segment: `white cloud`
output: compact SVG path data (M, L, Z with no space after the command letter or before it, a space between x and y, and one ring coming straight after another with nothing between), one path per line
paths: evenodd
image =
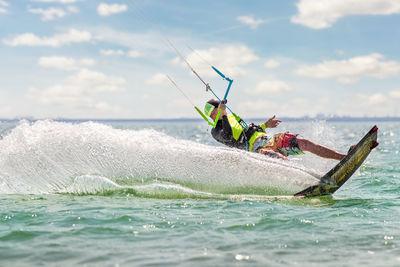
M394 76L400 73L400 63L396 61L383 61L384 56L374 52L373 54L351 58L347 60L335 61L325 61L319 64L308 66L301 66L294 72L298 75L322 79L333 78L342 83L353 83L358 81L362 76L378 78L384 78Z
M207 62L215 66L223 72L223 73L231 78L236 77L242 75L246 73L241 67L242 66L259 59L247 46L243 45L229 45L224 47L212 48L205 50L196 50L187 56L188 61L200 75L211 77L215 77L219 76L215 72L211 70L210 66L205 62Z
M336 51L337 55L343 56L345 53L343 50L338 50Z
M54 85L43 90L39 90L34 88L29 89L27 96L43 104L61 105L71 107L85 109L96 109L102 111L112 111L116 109L103 101L96 100L96 96L101 93L117 93L125 90L121 86L126 83L124 78L112 76L108 76L102 73L85 69L81 69L76 73L66 78L64 83Z
M122 56L126 55L128 57L135 58L143 56L141 55L143 54L138 51L134 50L130 50L127 52L121 49L116 50L112 49L101 49L100 52L103 56Z
M70 13L79 13L79 8L75 6L68 6L67 9Z
M181 97L179 97L168 101L167 104L168 109L171 110L176 110L178 106L180 110L191 110L193 107L191 103L186 99Z
M166 74L162 73L158 73L154 75L151 78L146 81L147 84L152 85L164 85L170 82L167 77Z
M127 55L128 57L135 58L140 57L143 55L138 51L134 50L130 50Z
M114 56L116 55L121 56L125 55L128 57L134 58L141 57L142 55L139 51L133 50L129 50L131 51L126 52L120 49L116 50L110 49L101 49L100 52L100 54L107 56Z
M180 58L178 57L176 57L172 59L171 58L170 63L175 65L179 65L183 64Z
M78 61L77 62L78 65L85 66L92 66L96 64L94 63L96 63L94 59L88 58L83 58Z
M0 7L0 14L7 14L8 12L8 10L4 7L8 7L9 5L6 1L2 0L0 0L0 6L4 6L2 7Z
M0 108L0 115L2 118L7 117L11 117L14 115L11 115L13 111L12 107L11 106L7 106L1 105Z
M383 105L387 103L387 98L384 94L378 93L379 94L370 95L368 98L368 104L373 105Z
M16 115L16 109L21 110L20 106L17 105L13 103L15 98L15 97L5 90L0 90L0 118L8 118L15 117ZM20 101L22 100L18 99L19 103ZM1 132L0 134L0 139L1 137Z
M273 97L268 97L259 98L254 101L243 101L239 103L236 112L244 118L249 117L268 118L276 113L277 118L288 116L293 117L298 117L307 115L312 116L322 113L326 115L331 114L351 116L355 117L372 116L400 116L400 109L399 104L400 94L400 90L387 93L363 94L349 94L334 98L325 97L323 98L292 98L289 96L287 100L283 101L279 100L275 101Z
M393 91L388 93L377 93L369 95L370 94L359 94L351 95L343 99L343 101L337 105L339 110L346 111L341 115L346 115L351 114L351 116L399 116L399 98L395 97L398 93L400 97L400 91Z
M39 14L42 15L41 20L44 21L50 21L55 19L64 17L69 13L78 13L79 11L78 7L72 6L68 6L65 11L63 8L59 8L51 7L47 9L39 8L28 8L28 12L35 14Z
M102 73L89 70L85 69L81 69L76 75L71 76L67 78L67 83L71 85L75 85L76 87L81 89L90 91L91 93L104 92L120 92L125 90L120 86L126 83L125 79L120 77L108 76Z
M267 68L272 69L276 68L280 66L280 63L278 61L271 59L272 60L267 60L264 64L265 67Z
M244 116L261 117L265 115L263 114L267 114L279 108L278 104L274 102L266 100L257 100L255 101L250 101L240 102L238 105L238 110L240 114L243 114L240 116Z
M54 3L69 4L78 2L80 0L30 0L33 2L37 2L50 3Z
M345 16L354 15L387 15L400 13L400 1L396 0L317 0L319 1L312 0L300 0L297 4L298 14L292 17L291 22L301 24L314 29L323 29L331 26L339 19Z
M400 90L396 90L389 92L389 95L391 98L400 99Z
M156 51L170 51L170 49L160 42L160 36L154 33L137 33L118 31L112 28L111 27L100 27L92 28L91 32L93 33L94 39L123 47L135 47L143 51L152 51L152 55Z
M273 101L271 97L266 97L262 100L248 101L241 102L238 106L237 112L244 117L263 118L267 119L273 115L276 115L277 119L288 116L291 117L299 117L307 115L315 116L316 114L327 111L327 107L330 102L326 98L313 99L311 100L307 98L292 98L288 97L286 101Z
M39 58L38 63L40 66L49 68L53 68L57 69L70 71L79 69L83 66L92 66L96 63L95 62L94 60L89 58L85 58L78 60L71 58L52 56L54 57L43 57Z
M100 52L100 54L107 56L120 55L125 55L125 52L124 51L119 49L120 50L106 49L101 49Z
M113 4L100 3L97 8L97 11L100 16L107 16L127 11L128 8L127 5Z
M38 8L34 9L35 8L30 8L29 7L28 12L35 14L40 14L42 15L41 20L45 21L49 21L54 19L57 18L61 18L65 16L66 14L67 13L63 10L64 9L51 7L47 9Z
M85 31L81 31L74 29L70 29L67 33L61 34L57 34L53 36L49 37L45 37L41 38L32 33L27 33L16 36L10 40L3 39L3 43L9 46L41 46L60 47L58 46L74 43L89 42L92 38L91 32Z
M242 23L247 25L251 27L249 28L255 29L260 25L264 23L265 23L265 21L261 19L255 19L254 16L240 16L236 18L238 19L237 20Z
M278 93L289 92L292 90L290 86L286 83L282 81L276 80L267 80L260 82L255 88L249 89L251 88L246 88L245 90L248 94L255 95L266 95L272 93Z

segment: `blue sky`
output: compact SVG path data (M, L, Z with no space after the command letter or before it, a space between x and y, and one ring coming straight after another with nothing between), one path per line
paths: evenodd
M212 96L189 70L168 44L168 39L221 97L227 84L214 73L209 64L214 65L234 81L228 100L231 108L243 117L298 116L321 114L359 116L400 116L400 2L396 0L355 0L231 1L133 0L105 1L72 0L0 0L0 72L0 117L9 118L24 116L39 118L189 118L198 116L192 106L166 78L167 73L199 108Z

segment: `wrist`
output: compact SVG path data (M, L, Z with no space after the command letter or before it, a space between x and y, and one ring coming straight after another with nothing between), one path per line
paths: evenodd
M266 123L263 123L260 125L263 130L265 130L267 128Z

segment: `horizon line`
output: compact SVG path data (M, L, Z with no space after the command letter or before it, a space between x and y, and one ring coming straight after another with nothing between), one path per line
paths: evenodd
M20 116L22 117L6 118L0 118L0 122L9 121L19 121L23 120L34 121L46 120L63 121L115 121L126 121L137 122L154 121L175 122L179 121L194 122L203 121L203 118L187 118L183 117L179 118L74 118L54 117L50 117L38 118L27 116ZM300 117L280 117L281 120L294 121L318 120L333 121L372 121L376 120L387 121L400 121L400 117L394 116L362 116L364 117L356 116L317 116L312 117L307 115ZM249 118L245 120L258 121L262 121L267 118Z

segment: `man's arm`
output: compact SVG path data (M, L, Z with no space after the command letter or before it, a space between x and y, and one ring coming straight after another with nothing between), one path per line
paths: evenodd
M220 142L227 143L227 142L231 142L233 138L232 129L227 116L226 107L224 104L220 103L218 107L221 111L222 121L221 119L221 124L218 123L216 128L212 128L212 134L215 139Z
M264 131L267 128L274 128L278 126L281 122L281 120L277 120L275 119L275 115L269 119L264 123L263 123L260 125Z
M228 116L224 115L221 122L217 124L217 127L213 128L211 132L214 138L218 141L224 143L231 142L233 138L232 130L227 117Z

